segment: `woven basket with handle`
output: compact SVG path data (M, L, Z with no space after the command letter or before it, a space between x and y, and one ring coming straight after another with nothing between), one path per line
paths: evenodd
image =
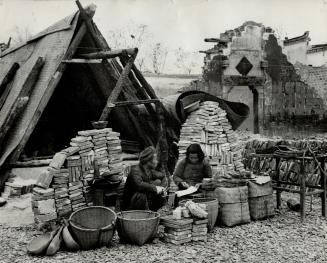
M143 210L133 210L129 211L123 211L117 214L117 228L118 234L121 240L121 241L133 244L142 245L153 238L157 232L158 227L160 219L159 213L155 212Z
M108 208L100 206L92 206L90 207L83 208L72 213L69 219L69 222L72 234L75 239L81 247L83 249L89 249L108 245L108 244L112 239L115 229L116 219L117 217L115 212Z

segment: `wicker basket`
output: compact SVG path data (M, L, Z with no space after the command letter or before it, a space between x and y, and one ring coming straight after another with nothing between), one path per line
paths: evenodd
M140 246L152 239L157 232L158 227L160 219L159 214L156 212L140 210L132 210L130 211L123 211L117 214L117 228L118 234L121 240L122 241L127 243L136 244Z
M112 239L115 229L115 225L117 217L115 212L108 208L100 206L92 206L90 207L83 208L72 213L69 219L70 226L72 234L75 239L78 243L82 249L89 249L103 246L107 245Z
M218 199L214 198L197 198L190 200L193 201L195 203L199 203L206 204L206 209L208 213L208 231L212 231L215 225L217 218L218 214L218 210L219 206ZM179 203L179 204L183 206L188 200L184 200Z

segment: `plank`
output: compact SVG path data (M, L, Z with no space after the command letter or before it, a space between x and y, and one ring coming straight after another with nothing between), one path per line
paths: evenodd
M130 48L132 49L122 49L106 51L102 51L77 55L80 57L86 59L104 59L104 58L108 59L117 57L123 54L132 56L133 55L135 54L135 48Z
M1 109L10 91L10 85L8 85L13 79L16 73L19 68L20 67L18 63L13 63L13 64L8 71L0 84L0 109Z
M102 121L103 121L107 120L109 115L111 111L111 109L110 105L117 100L118 97L122 90L123 85L128 77L128 75L131 69L137 55L138 51L138 49L135 49L135 51L134 55L131 56L128 62L124 68L115 86L107 100L107 102L105 108L104 108L99 120Z
M0 128L0 147L1 147L8 132L13 124L17 119L27 104L29 99L29 97L22 97L17 99L9 113L6 118L4 123Z
M31 167L48 166L50 163L52 159L46 159L42 160L33 160L20 162L18 161L12 164L11 165L12 168L16 168Z
M65 60L61 61L64 63L77 64L83 64L81 63L88 64L98 64L102 63L102 59L71 59L69 60Z
M0 145L2 145L4 139L7 133L10 129L13 124L22 111L22 110L26 105L28 101L29 97L36 82L43 66L45 62L43 57L38 57L29 74L22 86L21 90L16 100L9 110L8 108L6 117L0 127Z

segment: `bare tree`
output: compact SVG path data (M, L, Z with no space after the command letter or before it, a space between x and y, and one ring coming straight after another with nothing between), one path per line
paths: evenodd
M107 36L108 41L110 46L115 49L128 48L138 47L139 51L135 63L141 71L143 71L146 63L147 58L149 57L150 43L152 36L148 29L148 26L144 24L136 24L130 21L126 26L115 30L108 31Z
M166 58L167 58L168 50L162 43L156 43L153 47L151 56L153 72L158 75L159 75L162 73L165 66Z
M182 47L179 47L175 52L176 59L176 63L175 63L177 67L186 73L190 75L195 68L196 66L196 57L197 53L193 52L189 52L185 51Z

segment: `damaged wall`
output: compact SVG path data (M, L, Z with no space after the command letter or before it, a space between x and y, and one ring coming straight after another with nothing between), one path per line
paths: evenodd
M325 92L326 83L323 76L325 72L308 71L309 77L301 77L302 71L296 69L293 64L289 62L282 50L282 45L275 36L272 29L261 24L250 21L244 23L241 27L222 33L215 46L216 54L210 49L206 54L202 80L192 83L188 89L201 89L206 88L208 92L228 100L240 101L247 104L254 113L254 124L257 117L260 133L267 133L267 131L274 131L276 135L284 135L285 131L294 127L293 131L302 130L308 130L308 126L313 130L320 128L324 131L324 121L327 108L324 102L326 97ZM249 91L248 87L252 90L254 99L256 93L259 98L256 103L249 99ZM233 90L233 86L237 86L237 96ZM276 130L274 124L284 128ZM229 41L223 46L224 41ZM317 84L307 83L312 82Z

